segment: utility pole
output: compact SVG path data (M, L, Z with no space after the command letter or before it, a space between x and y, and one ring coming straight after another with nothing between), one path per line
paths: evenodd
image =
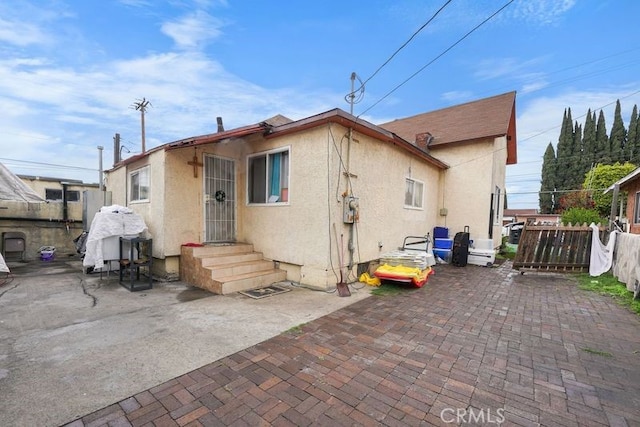
M120 134L116 133L113 139L114 141L114 165L118 163L121 160L120 155Z
M146 151L145 146L145 112L147 108L150 104L150 102L144 98L135 102L133 106L136 110L141 112L141 150L143 154Z
M102 191L104 190L103 183L103 155L102 157L104 147L102 146L98 146L97 148L99 152L99 182L98 180L99 186L99 190Z

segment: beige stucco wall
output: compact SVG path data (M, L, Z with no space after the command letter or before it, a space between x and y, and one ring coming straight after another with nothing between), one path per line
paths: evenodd
M497 184L504 193L505 138L438 150L434 155L451 166L450 170L441 170L392 145L355 133L348 156L347 129L336 124L327 125L267 140L258 135L226 142L166 151L158 150L126 169L132 171L146 164L151 164L151 202L127 203L116 188L127 188L127 179L123 168L108 173L107 189L113 192L113 203L127 205L144 217L154 241L154 257L158 258L156 273L170 275L178 273L180 247L183 243L204 241L204 211L203 168L199 167L197 179L193 175L193 165L188 165L195 153L201 163L205 154L235 160L237 189L237 241L250 243L268 259L276 261L288 272L288 279L323 289L334 286L338 280L340 245L344 248L345 264L352 260L353 266L348 279L357 280L357 264L377 260L381 254L398 249L407 235L423 235L432 232L434 226L448 226L453 234L469 224L472 238L487 238L491 195ZM251 205L247 203L247 156L283 147L290 149L290 182L288 203L269 205ZM404 205L405 178L411 178L424 183L424 206L420 209L407 209ZM353 227L343 223L343 193L351 193L359 199L359 221ZM342 167L348 162L351 179L348 184ZM494 239L499 246L500 226L494 226ZM438 215L442 207L449 209L446 217ZM348 250L351 236L353 251Z
M447 209L447 216L438 216L438 226L449 227L450 237L454 236L456 232L463 231L465 226L469 226L471 239L487 239L489 234L489 220L491 200L491 196L497 185L501 190L500 211L494 220L493 231L494 246L500 246L501 223L505 185L506 143L506 138L502 137L494 140L449 146L445 149L432 150L432 154L451 166L444 173L443 189L440 195L439 207Z
M290 147L290 175L289 204L271 206L245 205L240 220L242 228L238 238L251 243L268 258L276 260L291 274L290 279L312 286L324 288L335 286L339 272L339 257L340 239L343 243L346 263L350 259L347 247L351 233L350 226L343 223L343 193L352 190L360 205L360 219L353 231L353 268L350 279L356 279L355 264L378 259L381 253L397 249L406 235L424 235L432 229L436 221L436 203L439 174L437 169L389 145L355 133L349 157L347 151L346 128L333 124L296 134L254 144L249 147L253 153L286 146ZM404 193L406 176L425 183L424 209L404 209ZM246 164L242 163L239 181L241 194L246 194ZM350 158L351 186L347 184L340 164L346 161Z
M506 179L507 143L506 136L495 138L493 150L493 160L492 167L493 169L492 188L499 187L500 191L499 209L494 216L493 231L493 237L494 247L499 247L501 244L501 239L504 208L504 202L506 190Z

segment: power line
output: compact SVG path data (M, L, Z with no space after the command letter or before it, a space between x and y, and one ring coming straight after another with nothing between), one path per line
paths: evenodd
M444 4L433 14L429 20L422 25L418 30L414 32L408 40L404 43L383 63L371 76L361 83L361 86L363 86L368 82L384 67L405 47L410 43L413 38L434 20L437 16L452 0L449 0Z
M597 110L601 110L612 105L616 104L617 101L628 98L637 94L640 93L640 90L639 90L622 97L616 99L617 100L596 108L591 111L595 112ZM558 125L526 138L519 141L523 142L533 138L537 137L557 128L561 128L562 124ZM586 116L588 114L586 113L572 118L572 120L576 121L575 120Z
M97 171L97 169L87 168L75 166L61 165L57 164L29 161L5 158L0 158L0 160L7 162L14 163L24 163L32 165L52 167L54 168L74 170Z
M430 19L421 26L418 30L414 32L408 40L404 43L368 78L364 82L354 73L352 73L352 82L357 78L360 83L360 85L355 91L352 84L352 91L345 96L345 100L351 105L351 114L353 114L353 105L360 102L364 98L365 84L368 82L383 68L405 47L410 43L413 38L435 19L435 17L453 0L449 0L435 12ZM356 93L360 93L357 96Z
M357 116L359 117L366 113L416 76L429 66L439 59L464 40L479 28L494 17L511 4L515 0L510 0L499 9L472 29L442 52L433 59L395 87L372 105Z

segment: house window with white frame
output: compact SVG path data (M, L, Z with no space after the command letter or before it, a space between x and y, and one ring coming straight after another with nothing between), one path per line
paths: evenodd
M404 205L408 208L413 208L422 209L423 207L424 183L420 181L410 178L406 178L405 182L406 184L405 196L405 200Z
M289 149L285 148L255 155L249 156L247 162L248 178L247 191L249 204L265 204L286 203L290 200L288 192L289 186Z
M634 224L636 224L640 223L640 192L636 192L635 196L634 213Z
M149 200L150 178L149 170L149 166L145 166L130 173L130 202L141 202Z

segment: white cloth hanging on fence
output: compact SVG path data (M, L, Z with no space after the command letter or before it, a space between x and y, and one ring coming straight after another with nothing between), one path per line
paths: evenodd
M618 231L612 231L609 236L609 240L606 246L601 241L599 235L599 227L593 223L591 223L592 235L592 241L590 257L589 272L590 276L598 276L610 270L612 265L616 238Z
M0 255L0 273L9 273L10 271L1 253Z

